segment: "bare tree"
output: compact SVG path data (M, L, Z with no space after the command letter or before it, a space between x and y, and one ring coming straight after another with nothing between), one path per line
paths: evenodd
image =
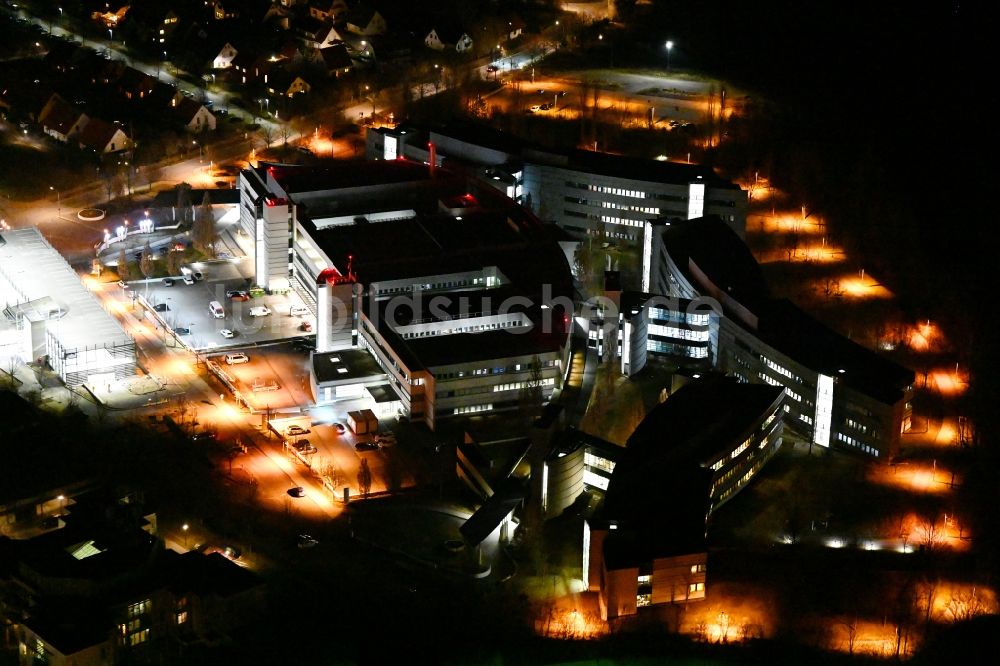
M124 244L122 244L119 249L117 265L117 272L121 280L126 281L130 279L130 270Z
M154 268L151 248L148 240L144 245L142 251L139 266L141 272L146 279L150 278L153 273Z
M169 248L167 252L166 263L166 268L167 274L173 276L179 273L181 254L173 248Z
M215 245L218 239L213 211L209 193L206 191L201 205L195 218L192 233L192 239L196 249L205 254L211 256L215 256Z
M371 489L372 481L372 473L369 467L367 459L362 458L360 467L357 476L358 487L362 497L367 497Z

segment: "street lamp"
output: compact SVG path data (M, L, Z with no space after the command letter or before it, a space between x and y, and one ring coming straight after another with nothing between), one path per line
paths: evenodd
M57 196L57 217L61 217L61 195L60 191L53 186L49 186L50 191L54 191Z
M187 549L188 547L188 534L189 526L186 522L182 525L182 529L184 537L184 548Z
M668 40L665 45L667 53L667 71L670 72L670 57L671 53L674 43L672 40Z

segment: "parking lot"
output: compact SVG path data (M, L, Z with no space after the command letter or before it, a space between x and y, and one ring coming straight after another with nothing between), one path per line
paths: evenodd
M388 462L394 451L392 446L368 449L363 446L373 440L369 435L356 435L347 427L342 434L332 423L313 423L308 416L277 419L271 419L270 427L285 443L286 451L289 456L299 459L295 452L295 444L299 445L302 460L307 460L314 472L321 476L327 472L330 464L338 469L340 482L337 487L337 499L342 498L343 487L349 487L352 497L358 496L358 475L362 459L367 460L372 476L370 493L384 492L388 486ZM306 432L298 435L289 434L289 426L297 426ZM411 484L412 480L403 475L400 482L403 486ZM346 426L346 414L344 420L335 422ZM359 442L363 444L361 452L356 448Z
M199 351L245 346L312 334L303 329L303 322L315 323L313 316L290 316L292 305L302 305L301 299L293 292L284 295L264 294L245 301L233 301L225 296L229 290L249 289L248 279L241 274L239 261L217 260L191 266L202 273L203 279L189 285L178 279L173 279L170 286L161 279L128 283L134 298L142 297L157 310L165 323L178 334L179 339L193 349ZM222 305L225 315L217 319L209 311L209 304L214 300ZM265 316L251 316L251 308L267 307L271 313ZM233 331L233 337L227 338L222 335L223 330Z
M283 411L312 404L309 379L309 353L303 348L296 349L291 343L264 347L236 349L209 356L208 360L216 362L233 381L250 408L257 412L266 410ZM227 363L226 356L233 353L243 353L249 361L239 363Z

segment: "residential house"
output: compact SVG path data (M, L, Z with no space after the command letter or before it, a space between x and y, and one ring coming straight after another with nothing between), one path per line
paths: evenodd
M282 69L277 69L268 75L266 85L269 93L275 95L280 95L291 97L300 94L308 93L311 89L311 85L304 79L300 76L288 72Z
M342 15L347 14L349 10L344 0L310 0L309 5L309 13L312 17L324 21L334 22Z
M156 82L156 79L139 70L129 67L124 70L115 83L116 88L120 94L129 100L138 100L143 99L152 92Z
M212 69L226 69L231 67L238 53L238 51L227 41L220 50L213 60L212 65Z
M224 3L220 0L215 0L213 3L213 15L214 19L219 20L238 18L240 14L238 9L236 9L238 3L233 0L229 0Z
M97 118L90 120L76 138L81 149L91 150L100 155L128 150L131 146L131 141L119 126Z
M170 108L171 113L175 120L181 123L189 132L202 132L216 129L216 118L204 105L192 99L182 97L179 101L175 101Z
M349 32L364 36L381 35L386 33L387 29L386 21L381 14L370 5L360 4L349 13L346 22L346 27Z
M338 77L349 72L353 65L345 44L339 43L319 50L328 75Z
M38 121L46 134L64 143L79 133L89 121L89 117L74 106L70 104L57 94L53 94L40 113Z
M473 44L473 40L468 33L459 27L439 23L425 36L424 41L425 45L434 50L441 51L452 48L460 54L472 48Z

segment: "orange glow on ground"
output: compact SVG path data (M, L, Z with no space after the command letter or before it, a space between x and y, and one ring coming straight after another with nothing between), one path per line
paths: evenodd
M842 294L848 297L858 299L889 299L893 297L893 293L867 275L863 278L857 275L853 274L839 279L839 283Z
M967 383L964 377L952 370L939 370L928 373L928 387L942 395L949 396L957 396L963 394L967 388Z
M866 655L875 657L892 658L896 655L897 629L895 623L882 620L869 620L850 617L835 617L830 627L830 648L837 651L857 655ZM905 642L905 647L900 641L900 656L907 656L913 653L918 644L912 633Z
M907 342L911 349L918 352L925 352L944 345L945 341L944 335L941 329L935 324L928 321L918 325L912 326L907 333Z
M766 636L772 634L771 615L766 604L762 601L750 590L730 590L720 593L710 589L704 602L690 603L685 606L680 632L693 636L695 639L719 643L733 643Z
M951 471L943 469L938 465L936 469L932 464L918 463L911 463L903 465L879 466L870 466L867 476L869 482L924 494L943 494L952 490L952 480ZM959 484L958 476L953 483Z
M949 623L967 620L980 615L997 614L1000 609L995 591L987 586L945 581L937 584L933 590L925 590L926 594L919 595L915 602L918 612L925 612L928 595L931 599L931 619L938 622Z
M610 632L607 622L601 619L599 608L595 594L570 594L558 598L550 605L541 608L535 622L535 630L539 635L551 638L585 640L600 638Z
M779 212L772 216L768 215L757 216L752 224L748 224L748 229L757 228L766 233L793 233L803 235L820 235L824 233L825 228L820 219L811 216L803 220L800 212Z
M790 249L774 249L760 255L759 259L761 263L782 262L790 261L796 263L835 263L844 261L846 257L841 248L818 244L798 248L790 253Z

